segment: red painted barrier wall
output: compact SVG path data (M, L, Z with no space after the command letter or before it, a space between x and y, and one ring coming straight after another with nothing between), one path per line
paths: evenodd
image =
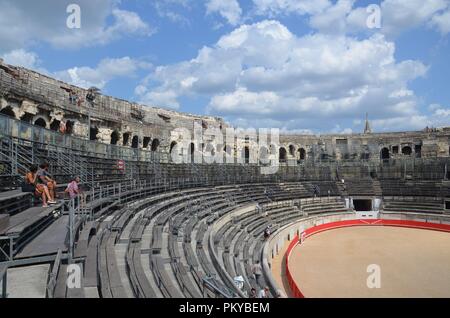
M386 220L379 219L375 220L351 220L327 223L313 227L304 231L302 234L303 240L313 235L329 230L340 228L356 226L384 226L401 227L421 229L432 230L446 232L450 232L450 225L404 220ZM289 260L292 250L300 243L298 235L297 237L296 235L289 245L285 255L286 255L285 264L286 274L291 293L294 298L305 298L299 287L291 275L289 267Z
M294 298L304 298L304 297L293 278L290 272L289 265L289 258L294 247L299 243L299 239L296 235L288 247L288 248L285 255L286 255L285 262L286 274L291 293Z

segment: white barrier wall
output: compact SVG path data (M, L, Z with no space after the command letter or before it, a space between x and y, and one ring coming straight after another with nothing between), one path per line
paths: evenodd
M338 213L326 214L304 218L292 224L283 227L276 231L272 237L265 244L261 255L264 274L273 294L277 294L281 297L288 297L278 287L273 277L271 269L272 265L272 259L279 254L279 253L284 247L285 243L292 240L295 236L300 234L309 228L327 223L349 220L353 220L357 218L356 214L352 212L347 213Z

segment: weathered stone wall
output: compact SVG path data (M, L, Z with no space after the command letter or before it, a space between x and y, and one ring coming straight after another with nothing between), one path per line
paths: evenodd
M222 118L199 116L153 107L145 106L96 93L94 102L90 102L87 97L89 91L68 84L26 69L7 65L0 60L0 112L34 124L39 124L48 129L57 130L61 121L71 128L70 134L83 138L88 138L91 132L91 138L110 144L114 138L117 145L131 146L151 150L153 145L159 144L157 151L169 152L172 143L181 141L172 133L177 128L185 128L193 134L194 123L205 128L214 128L223 130L228 127ZM355 134L351 135L280 135L280 144L275 146L283 160L320 159L380 159L382 154L391 158L414 157L428 158L449 156L450 128L442 128L438 130L415 132ZM243 155L246 146L258 152L257 142L252 139L238 138L235 146L228 150L232 156ZM225 141L219 142L213 138L206 138L201 144L195 145L195 151L209 150L207 145L212 143L215 151L223 151L226 145Z

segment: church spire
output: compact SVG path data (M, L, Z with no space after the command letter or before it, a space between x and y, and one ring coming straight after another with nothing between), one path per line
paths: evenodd
M372 133L372 131L368 117L368 113L366 113L366 118L365 125L364 134L368 134Z

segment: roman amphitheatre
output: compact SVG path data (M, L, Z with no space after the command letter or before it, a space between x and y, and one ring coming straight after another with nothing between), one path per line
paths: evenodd
M231 144L205 133L200 140L195 138L193 130L225 132L229 125L221 118L189 114L141 105L104 95L94 88L86 90L26 69L0 62L0 276L2 297L73 298L247 298L252 291L267 288L270 297L450 297L450 256L448 251L450 223L450 127L428 128L419 131L374 133L368 118L363 132L352 134L307 135L283 134L263 150L253 136L236 136ZM24 186L24 176L35 176L36 170L51 177L48 185L50 204L40 201L46 194ZM368 288L369 265L379 265L381 288ZM181 128L188 132L192 141L187 145L175 131ZM218 155L231 159L222 163L207 160ZM268 165L276 166L274 173L262 173ZM74 275L78 284L66 283Z

